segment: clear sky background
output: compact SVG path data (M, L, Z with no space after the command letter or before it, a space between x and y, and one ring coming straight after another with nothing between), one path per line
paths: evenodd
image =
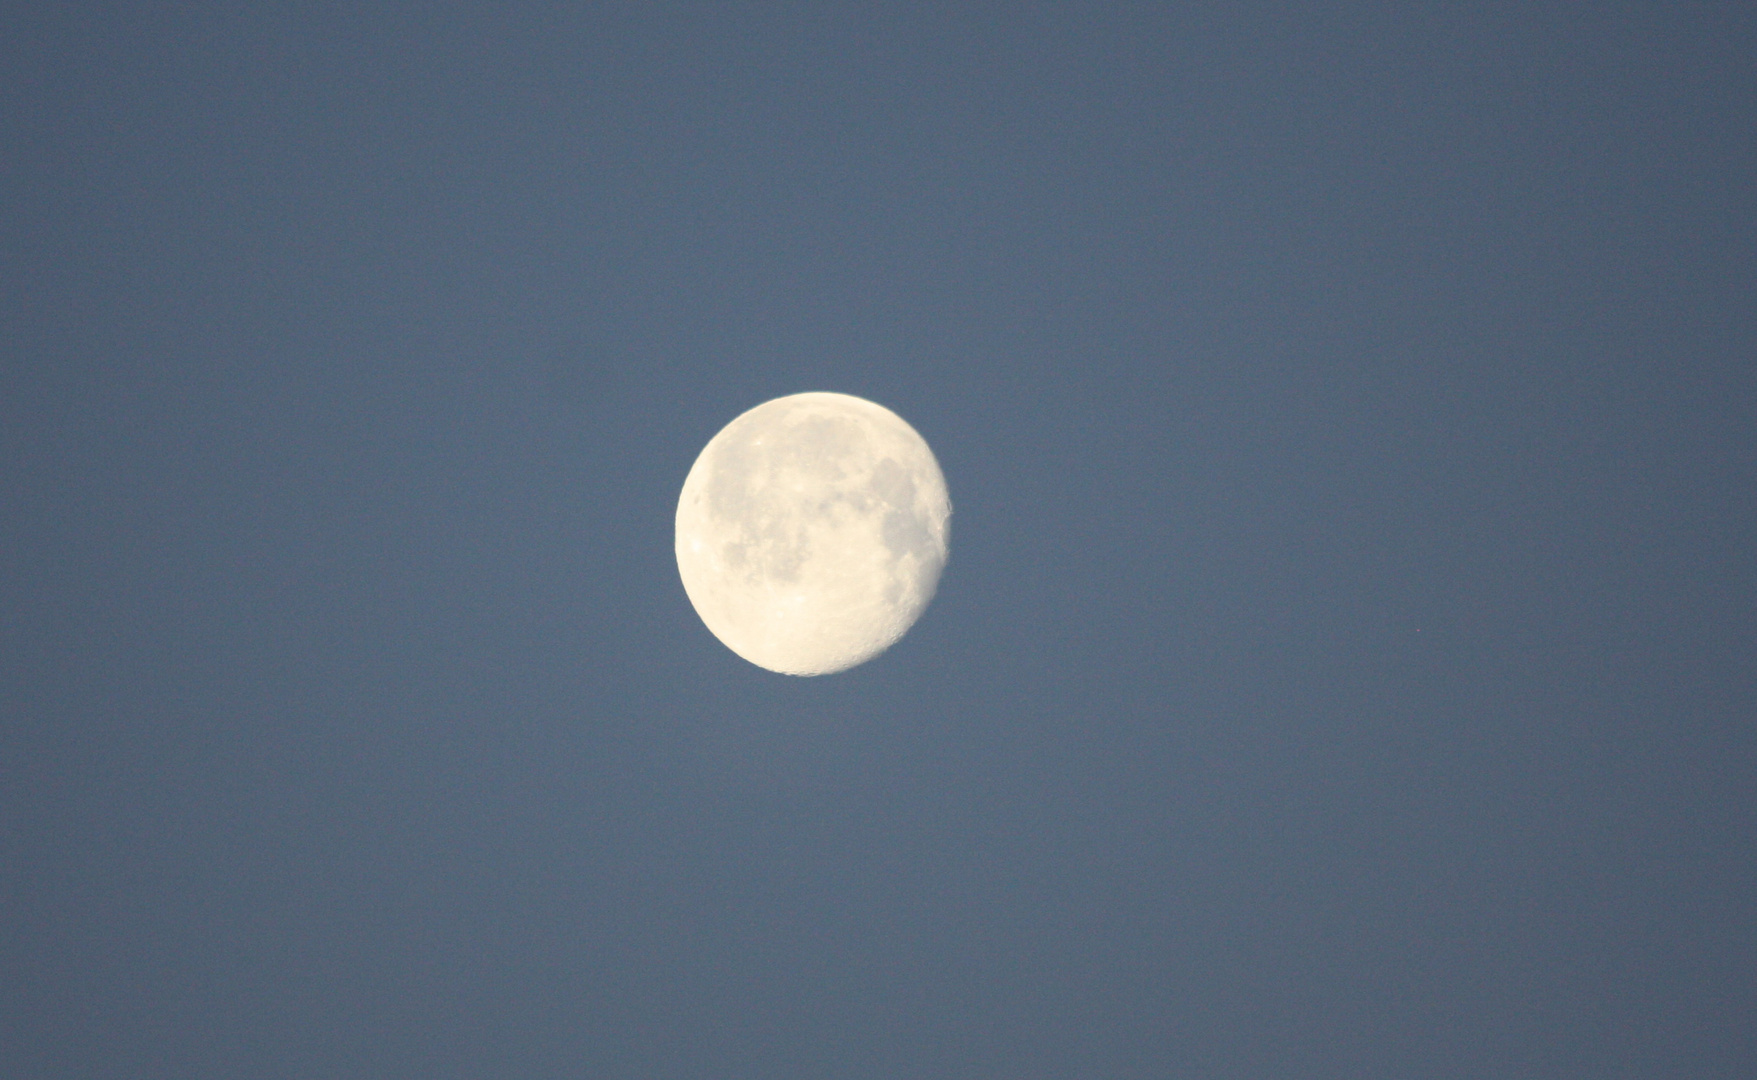
M1757 7L1732 3L1226 4L9 4L0 36L0 1075L38 1080L321 1078L1750 1078L1757 1059ZM897 410L937 451L955 502L952 559L936 602L904 641L862 669L810 681L766 674L724 650L691 611L671 557L674 500L695 454L727 420L768 398L805 389L853 392Z

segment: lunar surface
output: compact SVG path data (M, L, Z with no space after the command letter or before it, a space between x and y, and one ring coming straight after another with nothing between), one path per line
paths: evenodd
M739 656L769 670L794 675L823 675L856 666L888 648L912 626L933 597L948 551L951 508L943 476L925 440L895 413L864 399L836 393L801 393L769 401L738 416L707 444L687 476L677 507L675 541L678 566L688 597L710 631Z

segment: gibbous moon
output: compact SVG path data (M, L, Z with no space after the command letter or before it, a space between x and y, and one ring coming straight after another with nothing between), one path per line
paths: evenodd
M675 553L686 593L710 632L740 657L771 671L795 675L827 674L857 666L888 648L910 628L932 599L948 552L951 507L942 473L926 441L900 417L880 405L849 395L813 392L777 398L741 414L716 435L701 452L684 483L676 514Z

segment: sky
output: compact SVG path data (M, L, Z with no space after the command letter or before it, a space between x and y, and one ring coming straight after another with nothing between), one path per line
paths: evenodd
M171 4L11 4L0 18L0 1074L44 1080L396 1078L1743 1078L1757 1074L1757 317L1757 9L1736 3L963 3ZM719 645L689 607L671 552L675 499L696 453L730 419L768 398L813 389L860 395L896 411L933 446L954 500L951 560L928 612L889 652L848 673L803 680L760 671Z

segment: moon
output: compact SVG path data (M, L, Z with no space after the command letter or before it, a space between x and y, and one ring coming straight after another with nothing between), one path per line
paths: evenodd
M865 399L838 393L810 392L781 397L752 408L729 423L702 450L684 482L676 513L675 545L678 568L689 599L708 629L735 654L767 670L803 677L843 671L873 658L900 639L928 607L948 556L951 504L939 465L925 440L894 412Z

